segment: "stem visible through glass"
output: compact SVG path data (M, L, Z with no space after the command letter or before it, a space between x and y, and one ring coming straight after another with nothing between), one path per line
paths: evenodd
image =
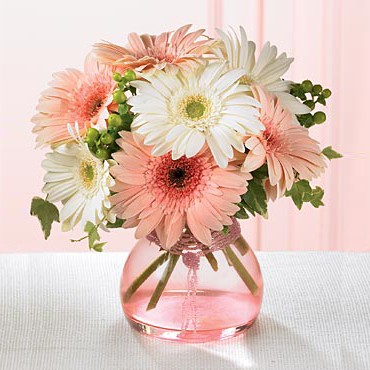
M171 254L169 252L165 252L153 261L132 283L127 290L123 298L123 302L127 302L140 287L163 263L169 260L165 270L155 289L147 307L147 311L155 308L166 286L173 271L180 256ZM226 248L222 250L226 258L229 265L234 267L236 271L253 295L257 295L258 287L253 278L245 268L237 256L233 251L229 245ZM241 235L234 243L235 246L241 255L245 255L250 248L248 244ZM218 264L217 260L211 252L204 254L211 267L214 271L218 271Z
M249 273L229 245L224 250L224 252L228 260L233 266L240 277L246 285L253 295L256 295L258 291L258 287L251 275Z
M155 308L164 290L173 271L180 256L178 255L171 254L169 258L169 260L165 270L164 271L162 276L158 283L147 307L147 311Z
M167 252L162 254L157 258L138 276L132 283L127 290L122 301L127 302L131 297L137 290L150 276L153 273L167 260L169 256L169 252Z
M218 263L216 258L215 258L213 253L205 251L205 256L211 267L215 272L218 271Z
M234 243L235 246L241 255L243 256L249 251L250 247L249 245L242 235L240 235L236 240Z

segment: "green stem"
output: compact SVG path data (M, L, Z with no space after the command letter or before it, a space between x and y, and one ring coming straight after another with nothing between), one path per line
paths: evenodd
M243 236L240 235L239 237L234 243L235 246L241 255L243 256L249 251L250 247L246 240L245 240Z
M209 263L211 267L214 271L218 271L218 264L217 260L214 256L214 254L210 252L206 252L205 256Z
M70 242L74 243L83 241L83 240L87 239L89 235L87 235L78 239L70 239Z
M168 259L169 253L170 252L167 252L162 254L149 265L132 283L127 290L122 301L127 302L131 297L144 282L148 279L150 275L154 272Z
M89 236L89 232L88 234L83 237L82 237L78 239L71 239L69 240L73 243L80 242L88 238ZM105 216L104 216L102 220L97 224L94 226L94 230L97 231L101 224L107 219L107 215ZM110 208L112 209L115 207Z
M252 277L249 273L245 268L234 252L231 248L230 246L229 246L224 249L225 253L237 272L240 277L246 285L253 295L256 295L258 291L258 287L256 283Z
M147 311L155 308L164 290L173 271L180 256L178 255L171 254L167 265L159 282L158 283L147 307Z
M107 219L108 215L105 215L95 227L94 229L97 230ZM80 242L88 238L89 236L89 234L87 234L87 235L78 239L70 239L71 243ZM116 206L116 205L112 207L111 207L109 211L109 212L113 210Z

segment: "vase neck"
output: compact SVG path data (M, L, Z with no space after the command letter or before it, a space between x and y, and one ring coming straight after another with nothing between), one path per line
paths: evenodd
M232 218L233 223L229 226L227 234L222 231L211 231L212 240L211 245L207 246L202 243L195 238L188 227L184 228L184 230L181 237L174 246L171 247L170 252L173 254L181 255L185 252L195 252L197 251L201 254L205 255L208 253L223 249L237 240L241 234L241 230L239 222L234 218ZM148 235L147 238L151 243L155 243L157 246L162 247L159 239L155 231L154 231Z

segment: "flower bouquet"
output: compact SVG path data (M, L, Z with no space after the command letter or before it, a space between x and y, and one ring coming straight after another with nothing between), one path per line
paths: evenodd
M54 74L48 89L42 93L33 122L38 146L50 146L50 151L41 165L46 171L43 190L47 198L34 197L31 206L31 214L39 218L46 240L50 234L53 222L60 222L63 231L68 231L79 225L86 234L74 242L87 240L90 249L100 252L104 245L98 232L119 228L135 228L135 237L140 239L126 261L121 280L121 299L124 312L133 327L146 334L170 340L205 341L236 335L250 327L258 315L262 300L263 284L258 262L247 242L241 235L238 220L258 215L267 217L269 200L274 201L281 197L290 197L299 209L307 202L317 208L323 205L323 188L311 186L311 180L322 174L329 160L342 156L329 146L322 150L317 141L310 137L309 129L326 121L325 112L315 110L320 104L325 105L331 91L308 80L298 83L282 79L293 60L283 53L278 56L276 47L267 42L256 60L254 42L248 40L244 29L240 27L240 35L218 31L219 38L213 39L204 35L204 29L191 32L188 24L173 32L165 32L158 36L129 34L127 46L119 46L108 42L96 43L85 61L84 70L68 69Z

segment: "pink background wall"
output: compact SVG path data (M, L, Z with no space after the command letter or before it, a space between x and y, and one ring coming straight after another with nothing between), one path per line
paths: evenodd
M175 28L183 24L192 23L198 28L222 27L244 25L249 36L260 46L266 39L271 41L296 59L288 77L299 81L309 78L331 88L333 93L327 113L328 121L324 126L313 129L315 137L321 141L323 146L332 145L345 155L344 159L333 162L328 171L318 183L326 189L325 207L318 210L306 206L299 213L289 199L283 199L271 206L269 220L256 219L242 222L245 234L255 248L263 250L329 250L370 251L370 223L368 213L370 205L370 124L367 110L370 100L370 6L368 0L264 0L240 0L132 1L112 0L108 2L66 0L59 2L41 0L4 2L1 6L1 140L0 177L1 185L0 228L0 252L69 251L87 251L86 244L72 245L67 241L82 234L77 231L72 234L64 234L56 230L48 241L44 242L37 220L29 216L29 206L32 196L41 194L43 170L39 167L44 153L34 149L34 138L31 132L30 120L40 92L44 89L53 72L69 67L82 67L84 57L94 42L101 39L122 43L126 34L131 31L157 33ZM128 250L134 242L132 230L120 230L103 237L109 244L106 250Z

